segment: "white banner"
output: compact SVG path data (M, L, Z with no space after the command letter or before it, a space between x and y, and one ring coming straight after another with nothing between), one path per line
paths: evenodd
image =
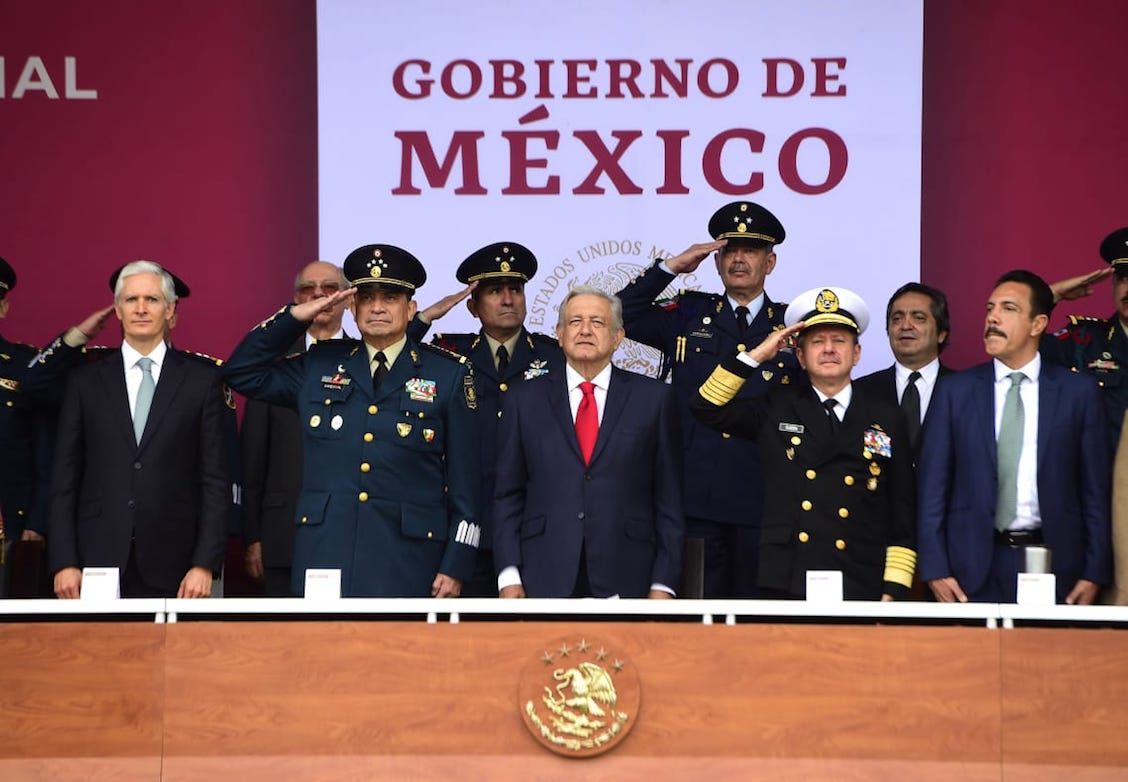
M859 372L881 368L892 361L882 326L888 294L920 274L920 195L922 0L745 2L575 0L569 3L441 0L424 3L320 0L318 4L320 239L322 258L340 263L354 247L373 242L397 244L419 256L428 271L428 283L417 295L421 308L459 287L453 271L475 249L495 241L519 241L538 255L539 273L526 287L529 329L551 333L562 294L573 284L590 283L614 292L659 256L668 257L708 237L707 220L719 206L741 198L759 202L778 216L788 232L765 288L778 301L817 285L843 285L861 293L873 315ZM715 268L708 262L670 287L721 291ZM656 353L626 342L618 363L642 371L656 368ZM479 325L459 306L435 328L441 332L477 331Z

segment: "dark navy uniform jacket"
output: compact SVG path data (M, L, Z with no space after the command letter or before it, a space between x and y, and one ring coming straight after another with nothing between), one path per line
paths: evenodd
M1109 442L1114 449L1119 440L1122 423L1128 403L1128 339L1116 315L1106 320L1071 316L1069 325L1041 341L1041 353L1050 361L1093 376L1099 383L1105 403L1106 415L1109 426Z
M762 307L741 341L735 314L725 295L683 292L666 306L654 302L675 277L655 264L617 294L622 302L627 337L663 352L663 374L670 371L684 446L684 499L686 516L739 525L759 526L764 496L759 457L755 443L710 429L692 418L687 404L722 359L759 344L771 331L781 329L786 305L772 301L765 295ZM781 352L770 365L761 367L743 386L739 398L759 397L777 386L808 382L791 350Z
M845 416L832 436L827 415L810 384L790 389L781 387L762 399L742 399L730 390L758 371L730 356L691 402L694 413L711 426L728 428L737 436L757 440L765 481L769 488L761 538L759 585L804 597L807 570L841 570L845 599L879 599L884 592L898 598L907 596L915 566L915 532L916 514L913 458L901 409L855 384Z
M343 596L430 596L433 579L439 572L464 581L470 576L481 537L477 505L480 487L476 391L465 359L409 339L376 393L373 389L365 343L354 339L319 341L303 354L282 357L308 325L293 319L287 307L248 334L231 356L224 373L233 388L253 398L296 408L303 431L304 479L297 511L292 590L303 595L306 568L341 568Z
M563 373L565 363L563 353L556 338L522 329L504 376L499 376L485 334L435 334L434 344L465 357L472 363L480 426L479 447L482 477L480 498L482 534L482 548L492 548L492 511L497 459L497 425L505 394L517 384L546 375L554 377ZM416 317L409 327L409 336L419 341L425 336L428 326Z

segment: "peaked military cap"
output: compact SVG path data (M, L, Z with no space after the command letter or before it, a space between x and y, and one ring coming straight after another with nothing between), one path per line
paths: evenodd
M708 224L709 233L715 240L726 239L732 242L742 242L755 247L780 244L784 241L786 234L781 222L768 210L756 203L747 201L740 201L727 204L715 212Z
M17 276L13 268L9 265L7 261L0 257L0 298L16 286Z
M533 253L527 248L515 242L501 242L488 245L474 252L461 263L456 272L456 278L465 285L480 280L503 278L518 279L526 282L534 277L537 270L537 260Z
M1103 240L1100 246L1100 253L1103 259L1110 263L1117 276L1128 276L1128 226L1114 231Z
M343 269L345 276L353 286L376 284L402 288L411 293L426 282L426 272L420 261L410 253L401 248L385 244L370 244L354 249L345 259Z
M184 299L190 297L191 289L187 284L170 270L162 266L160 267L171 276L174 284L174 291L178 299ZM109 285L111 292L116 292L116 284L125 265L117 268L111 275L109 279Z
M789 327L800 321L806 322L800 333L812 327L824 325L840 325L852 330L860 335L867 328L869 321L869 312L865 303L858 294L848 289L839 287L818 287L805 292L793 298L787 308L785 315L785 325Z

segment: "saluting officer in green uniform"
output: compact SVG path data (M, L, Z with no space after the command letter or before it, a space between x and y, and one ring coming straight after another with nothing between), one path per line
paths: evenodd
M296 408L303 428L304 476L297 510L292 592L303 595L306 569L340 568L342 596L456 597L473 569L482 534L478 514L480 478L474 379L466 359L434 346L420 344L406 336L407 325L417 309L412 294L427 280L424 268L412 254L392 245L374 244L355 249L344 261L344 274L353 287L333 295L286 307L251 331L233 353L224 374L234 389L256 399ZM344 301L349 301L362 339L325 340L288 359L284 354L318 314Z

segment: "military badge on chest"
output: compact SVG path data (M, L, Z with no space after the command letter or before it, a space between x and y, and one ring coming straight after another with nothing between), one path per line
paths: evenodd
M875 424L866 429L863 435L863 456L868 459L872 459L874 455L890 458L892 457L892 441L890 435L883 431L879 425Z
M524 373L523 378L527 381L543 375L548 374L549 370L547 366L547 361L543 359L536 359L531 361L529 366Z
M343 366L339 364L334 374L322 376L321 381L324 388L328 390L335 390L339 391L348 387L351 383L351 378L348 377Z
M405 389L408 393L411 400L432 403L437 393L437 385L435 381L418 378L411 378L405 384Z

